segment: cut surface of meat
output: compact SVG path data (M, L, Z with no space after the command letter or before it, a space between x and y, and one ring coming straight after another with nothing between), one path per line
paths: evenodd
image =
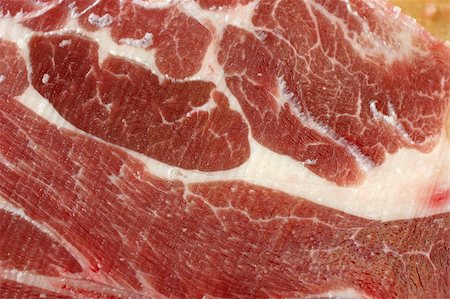
M76 252L72 255L83 257L85 266L61 265L64 254L48 252L47 267L60 272L44 271L47 276L58 276L107 284L143 295L156 292L166 296L197 298L207 294L214 297L295 297L348 288L378 298L387 298L394 293L401 299L413 293L420 297L442 298L448 293L450 220L448 213L418 219L383 222L362 219L270 189L263 188L240 181L188 184L159 179L147 172L142 164L121 151L78 134L60 130L37 117L17 102L3 98L0 106L2 127L9 133L0 145L2 149L8 148L3 143L15 144L14 150L1 153L10 169L2 169L2 197L8 198L11 205L20 207L20 212L44 226L50 227L56 232L48 233L70 241ZM30 252L24 256L11 256L12 263L2 264L5 271L11 268L27 273L40 272L32 263L36 257ZM6 221L7 227L22 235L20 221ZM31 234L38 228L32 227L26 232ZM44 243L45 237L33 235ZM28 263L26 269L16 264ZM14 249L9 243L4 248ZM22 219L24 225L33 226ZM37 202L41 208L35 209Z
M214 84L202 81L176 82L166 80L161 84L157 77L143 67L116 57L109 57L104 60L101 67L97 63L98 46L92 41L72 35L45 37L33 37L29 42L31 66L33 66L32 83L36 90L46 97L63 117L79 128L110 142L135 150L160 161L187 169L197 169L207 171L222 170L236 167L245 162L249 157L248 129L239 113L229 109L227 99L222 93L213 90Z
M28 85L27 72L25 61L20 55L17 47L14 43L4 40L0 40L0 54L3 58L0 62L0 92L10 96L14 96L22 94Z
M395 153L400 147L410 147L427 151L440 134L449 100L441 95L431 96L433 91L449 94L448 85L443 81L450 76L448 47L439 42L416 36L408 36L406 43L399 40L399 29L394 22L384 29L375 27L379 17L374 9L357 1L353 4L337 1L318 4L313 1L282 1L276 5L271 1L261 1L253 18L253 23L261 28L255 32L232 26L227 27L222 38L218 61L224 65L228 86L237 98L250 124L254 138L268 148L302 161L313 161L305 165L319 175L341 184L353 184L359 180L365 167L382 164L386 152ZM379 40L383 40L390 52L384 50ZM376 23L359 23L362 18ZM332 11L337 19L329 18ZM371 36L366 35L366 30L371 30ZM274 138L284 132L284 137Z
M368 0L153 1L127 0L20 1L0 0L0 294L10 297L85 298L444 298L450 295L450 46L430 35L415 22L384 2Z

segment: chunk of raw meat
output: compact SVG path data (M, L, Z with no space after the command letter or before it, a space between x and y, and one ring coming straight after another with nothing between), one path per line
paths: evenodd
M367 0L333 1L309 0L170 1L118 0L24 1L0 0L0 205L0 297L95 298L444 298L450 296L450 140L449 136L450 48L447 44L432 37L415 22L384 2Z

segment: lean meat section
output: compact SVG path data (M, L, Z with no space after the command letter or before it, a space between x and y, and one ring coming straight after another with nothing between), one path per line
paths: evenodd
M450 295L450 45L436 39L394 7L380 1L264 0L203 1L93 0L0 1L0 297L11 298L446 298Z

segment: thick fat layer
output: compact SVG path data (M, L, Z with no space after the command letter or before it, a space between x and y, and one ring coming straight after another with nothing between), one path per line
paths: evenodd
M428 204L435 194L444 194L450 187L450 147L448 139L442 137L436 147L429 153L422 153L415 150L401 149L395 154L389 155L382 165L370 170L362 184L355 187L340 187L313 174L300 162L269 150L250 138L250 159L239 167L228 171L212 172L189 171L181 168L173 167L142 155L129 151L133 155L145 162L155 175L165 178L181 180L188 183L205 181L241 179L260 185L284 191L344 211L367 218L386 220L422 216L450 210L446 194L440 199L439 204ZM102 62L109 54L137 61L143 64L162 79L163 77L154 63L154 53L139 48L116 44L112 39L108 28L102 28L95 32L89 32L80 28L74 18L60 32L76 32L99 42L99 61ZM218 90L222 91L228 99L230 108L242 114L241 106L227 87L216 57L218 52L217 43L211 43L200 71L190 79L212 81ZM213 20L216 31L214 39L219 40L226 23L247 28L252 25L241 20L250 20L253 6L244 7L237 7L236 11L214 12L207 13L204 18ZM2 18L0 24L2 38L13 41L19 46L30 70L28 42L32 35L32 31L17 23L14 19ZM53 123L75 129L68 122L64 121L46 100L31 87L20 97L21 101L37 113ZM199 12L197 5L183 1L183 8L189 13Z
M0 268L0 280L13 280L26 285L20 287L33 290L37 286L68 295L90 297L112 293L153 298L155 293L170 297L200 298L206 296L225 298L251 298L324 296L349 290L374 298L403 298L413 294L420 298L443 298L449 291L449 241L450 218L448 213L422 218L383 222L363 219L274 190L240 181L189 184L157 178L150 173L142 163L116 147L50 124L13 99L2 97L0 101L0 125L2 138L0 144L0 197L8 199L0 217L21 217L14 222L30 234L36 231L55 238L39 238L43 248L66 248L68 252L76 252L70 256L70 264L52 257L52 251L45 264L38 260L33 263L30 255L17 255L13 260L3 259ZM9 242L8 237L0 240Z

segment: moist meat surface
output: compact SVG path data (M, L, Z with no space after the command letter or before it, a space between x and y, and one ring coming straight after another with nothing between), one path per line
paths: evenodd
M339 1L304 0L183 1L101 0L24 1L0 0L0 170L0 292L10 297L91 298L106 297L165 298L445 298L450 292L450 141L447 137L450 93L450 47L433 37L408 17L384 2L367 0Z

